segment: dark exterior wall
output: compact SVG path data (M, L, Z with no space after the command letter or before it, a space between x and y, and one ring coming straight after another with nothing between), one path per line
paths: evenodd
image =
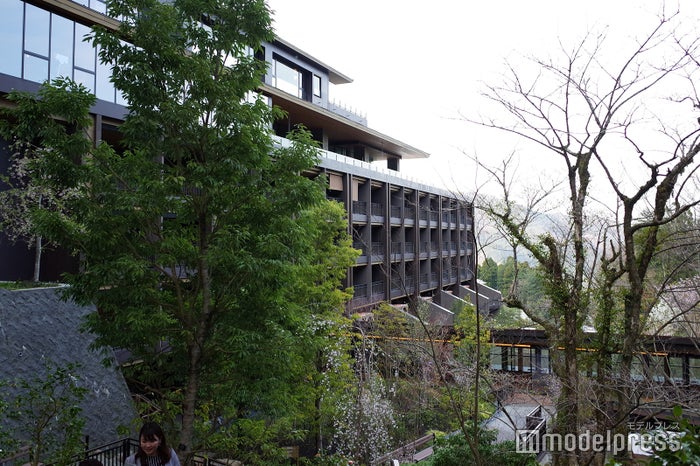
M304 70L310 73L315 74L321 78L321 99L313 99L314 103L323 107L327 107L329 103L328 97L329 87L329 78L328 71L317 66L294 51L290 50L278 43L264 43L265 55L265 61L270 65L273 61L273 55L277 55L286 60L296 65L299 69ZM269 67L264 79L265 84L272 86L272 71Z

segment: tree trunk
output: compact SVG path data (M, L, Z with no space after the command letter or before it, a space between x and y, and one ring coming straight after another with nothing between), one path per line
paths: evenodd
M43 240L42 236L37 236L35 240L35 255L33 277L32 281L37 284L40 280L40 272L41 264L42 248L43 248L42 244Z
M39 282L40 278L41 257L42 253L42 245L43 239L41 235L37 235L35 239L35 256L33 278L33 282L35 283ZM43 202L43 197L40 193L37 204L40 209Z
M571 434L578 437L579 411L579 377L575 341L563 347L563 366L559 367L556 374L561 382L561 391L556 403L556 421L554 427L554 433L558 434L562 439ZM552 452L554 466L573 466L578 464L577 457L577 452L568 452L564 450L563 445L555 446L556 451Z
M182 426L179 449L185 465L193 464L192 460L194 432L194 425L202 367L203 351L209 336L213 307L211 292L212 286L207 254L213 228L211 219L207 218L206 213L200 213L199 218L199 254L198 273L202 295L201 316L196 321L196 327L193 331L188 347L189 364L186 388L183 403Z

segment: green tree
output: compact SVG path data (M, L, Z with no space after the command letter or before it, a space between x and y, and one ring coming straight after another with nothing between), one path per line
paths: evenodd
M11 94L10 99L18 106L11 109L1 108L0 114L10 119L0 119L0 135L12 142L8 176L3 177L8 189L0 191L0 227L11 241L27 244L35 253L34 268L32 280L37 283L40 279L42 253L45 248L44 239L37 231L34 225L32 212L41 209L48 209L59 213L66 209L66 202L75 194L71 187L54 182L49 173L45 172L42 160L49 159L78 157L85 152L88 143L84 134L76 131L90 123L82 109L94 100L88 94L72 93L74 86L70 81L60 79L55 81L55 87L42 87L37 96L19 93ZM62 115L61 121L51 117L58 114ZM61 155L55 152L60 147Z
M248 441L256 441L255 425L268 427L300 404L290 389L309 368L307 341L323 341L309 329L321 313L339 309L344 293L313 301L301 291L336 289L352 257L346 237L347 226L326 205L324 180L301 176L318 162L318 152L309 134L301 129L289 135L292 145L282 147L274 144L269 127L279 113L254 96L266 66L252 56L262 41L272 39L269 13L263 0L176 0L170 3L153 0L111 1L109 14L122 20L120 33L96 28L92 40L100 49L100 60L113 66L113 81L129 103L128 114L122 126L124 152L119 154L105 144L83 150L81 165L63 157L42 159L52 181L77 190L66 216L42 210L35 218L40 231L82 257L81 272L67 276L67 295L81 304L94 303L99 311L88 318L85 327L96 334L98 345L126 348L151 371L153 380L172 379L162 398L178 416L180 453L186 460L213 437L229 456L253 450ZM269 445L256 444L257 460L280 457ZM88 125L76 125L71 134L87 133ZM85 92L74 86L69 94L83 99ZM62 155L60 141L52 153ZM82 106L82 119L87 116L88 106ZM278 434L257 437L273 440Z
M499 289L498 276L498 270L499 266L494 259L487 257L479 267L478 270L478 274L479 278L485 282L488 286L495 289Z
M663 448L655 452L653 458L647 463L651 466L663 466L667 465L682 466L691 466L700 464L700 427L691 423L687 417L683 417L681 406L675 406L673 411L679 428L679 432L671 432L670 435L677 434L677 437L670 437L668 432L664 432L666 443Z
M75 371L78 366L72 364L65 367L56 367L47 362L44 374L39 374L31 379L4 380L0 385L0 426L11 426L11 434L7 432L0 436L0 455L6 458L28 446L29 464L36 466L45 463L51 463L60 466L67 465L74 461L74 457L84 449L83 430L85 423L80 405L88 389L76 383Z
M511 441L496 443L495 431L479 429L478 438L478 448L480 459L484 464L490 464L502 466L533 466L538 464L533 454L523 454L515 451L515 442ZM429 466L461 466L469 464L475 464L476 459L471 448L463 436L454 435L448 436L443 435L436 438L434 455L430 459L420 463Z

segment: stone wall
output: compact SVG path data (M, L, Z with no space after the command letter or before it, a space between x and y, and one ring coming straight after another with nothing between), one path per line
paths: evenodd
M72 302L60 300L60 288L43 288L17 291L0 290L0 379L5 380L19 379L32 380L46 371L47 364L53 367L64 367L70 363L77 363L79 367L75 374L79 384L88 389L82 408L82 413L86 419L85 435L89 437L89 447L93 448L122 438L117 431L118 426L133 427L132 423L137 416L126 383L115 363L106 368L102 362L105 358L114 361L113 351L99 353L89 348L95 340L95 335L79 331L84 317L95 310L92 306L87 307L79 306ZM9 391L3 390L3 396L13 396Z

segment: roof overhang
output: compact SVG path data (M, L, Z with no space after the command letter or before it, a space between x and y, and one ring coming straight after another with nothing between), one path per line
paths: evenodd
M323 128L325 134L332 142L355 143L366 145L384 153L396 155L404 159L415 159L428 158L429 154L425 152L356 122L337 114L317 105L298 98L276 88L262 84L261 89L262 93L272 99L272 104L287 112L291 125L302 124L310 130L317 128Z
M314 64L320 68L327 70L331 84L344 84L354 82L351 78L331 67L290 43L276 36L274 40L277 44L287 49L297 55Z

